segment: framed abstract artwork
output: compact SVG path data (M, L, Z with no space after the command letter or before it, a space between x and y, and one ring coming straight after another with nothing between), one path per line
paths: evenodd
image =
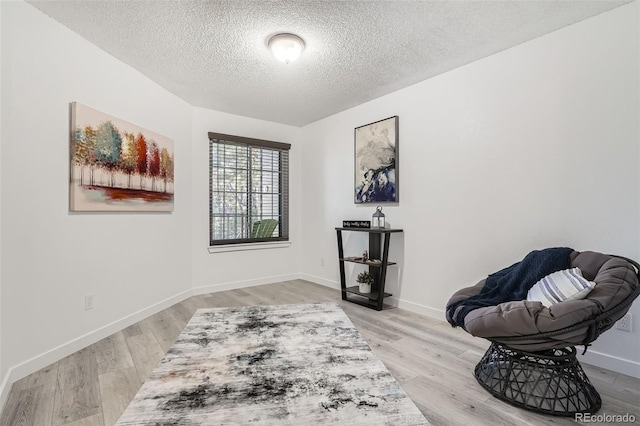
M174 158L173 141L166 137L73 101L71 105L70 159L70 195L69 204L72 211L173 212L174 198Z
M398 126L399 116L395 116L355 128L355 180L355 203L384 202L398 202Z

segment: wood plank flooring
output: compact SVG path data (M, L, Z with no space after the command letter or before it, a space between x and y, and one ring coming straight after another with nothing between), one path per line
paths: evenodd
M541 415L513 407L494 398L480 387L471 373L488 346L488 342L471 336L461 330L451 328L447 323L395 308L378 312L341 300L338 291L301 280L297 280L192 297L141 321L61 360L15 383L0 417L0 426L113 425L198 308L323 302L330 301L338 302L381 360L431 423L435 425L576 425L572 419ZM604 369L583 365L590 379L603 398L601 413L612 415L630 413L640 422L640 380Z

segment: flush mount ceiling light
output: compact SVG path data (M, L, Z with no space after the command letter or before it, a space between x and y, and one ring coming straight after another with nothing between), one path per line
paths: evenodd
M304 41L297 35L286 33L276 35L269 40L268 45L276 58L281 61L288 63L295 61L299 57L305 46Z

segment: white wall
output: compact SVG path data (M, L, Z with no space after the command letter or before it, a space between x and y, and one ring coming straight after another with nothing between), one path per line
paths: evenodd
M339 280L334 229L344 219L369 219L376 205L360 206L353 205L353 128L394 115L400 115L399 146L400 203L383 208L391 227L404 228L404 236L392 240L391 257L402 261L392 275L391 291L403 307L442 318L449 295L524 257L530 250L554 246L569 246L579 250L593 250L640 259L639 240L640 230L639 133L638 3L635 2L304 127L302 202L304 254L301 267L307 278L334 286ZM632 334L614 330L602 336L592 349L607 359L623 358L616 367L640 370L640 323ZM347 243L357 255L363 249L353 237ZM640 320L637 302L634 317ZM329 260L322 268L321 259Z
M393 115L400 115L400 205L384 207L390 225L405 228L405 235L393 236L392 255L401 265L391 272L390 288L403 307L438 316L451 293L520 258L531 249L557 244L640 257L638 114L638 11L637 2L300 129L191 107L22 1L0 2L1 83L0 215L0 383L12 368L17 379L122 323L183 295L280 280L300 276L335 286L338 278L334 227L346 218L369 218L375 207L352 205L353 127ZM176 200L173 214L69 214L68 209L68 103L75 100L173 138L176 152ZM291 248L208 254L208 130L291 143ZM611 330L596 343L605 363L617 357L638 363L639 323L632 336ZM84 294L95 294L95 310L84 312ZM350 250L361 249L362 235L346 241Z
M84 337L101 337L95 330L108 330L111 324L190 289L191 283L191 107L128 66L120 62L22 1L2 3L2 204L2 304L0 308L2 327L2 366L0 376L5 377L9 368L18 369L17 378L89 343ZM176 182L175 211L170 214L77 214L68 212L69 138L69 102L76 101L174 139ZM95 295L95 309L84 312L84 297L87 293Z
M2 229L2 170L0 170L0 310L2 305ZM0 65L0 166L2 163L2 151L3 129L2 124L4 120L4 116L2 114L2 88L3 84L2 73L2 68ZM3 373L2 375L3 368L2 357L2 316L0 312L0 388L2 388ZM0 2L0 63L4 63L3 49L2 24L2 2Z
M300 153L298 128L191 107L135 71L23 2L2 2L2 88L0 104L3 122L1 167L2 237L0 321L1 327L0 406L12 382L151 313L192 294L298 278L300 248ZM85 214L68 213L69 123L69 102L77 101L174 139L176 160L176 186L175 211L170 214ZM208 254L208 131L288 142L292 144L290 155L290 242L290 248ZM95 295L95 309L84 311L84 295Z
M300 128L213 111L201 108L194 108L193 117L193 158L192 162L193 182L193 287L200 293L274 282L296 278L299 271L299 255L301 251L300 229L301 225L300 204L300 149L299 140ZM212 132L291 143L290 158L290 247L283 248L210 254L207 249L209 245L209 147L208 132Z

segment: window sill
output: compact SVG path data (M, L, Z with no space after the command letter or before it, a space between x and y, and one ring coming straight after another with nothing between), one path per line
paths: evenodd
M289 247L291 245L291 241L279 241L275 242L252 243L242 244L237 244L216 246L212 246L208 247L208 252L212 254L217 253L229 252L266 249L285 248Z

